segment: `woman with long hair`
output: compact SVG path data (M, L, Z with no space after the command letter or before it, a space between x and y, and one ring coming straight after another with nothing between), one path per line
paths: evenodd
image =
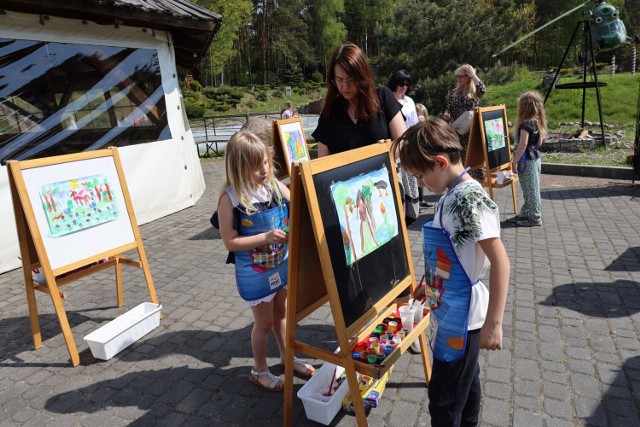
M324 106L319 119L317 128L312 134L313 139L318 142L318 157L325 156L372 144L383 139L397 139L407 129L401 112L402 106L395 98L390 89L386 87L376 87L369 62L363 51L354 43L345 43L334 50L327 71L327 92Z
M464 64L455 71L457 82L456 88L451 92L443 118L451 123L458 134L463 149L462 154L462 162L465 163L467 147L469 138L471 118L474 109L480 105L480 99L486 91L486 86L478 77L474 68L468 64ZM474 178L481 180L484 176L484 170L480 169L471 173Z

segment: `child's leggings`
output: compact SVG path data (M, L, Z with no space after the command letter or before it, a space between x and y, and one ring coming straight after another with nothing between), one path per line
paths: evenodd
M431 378L428 385L429 409L432 427L476 426L478 422L481 400L480 368L478 362L479 355L480 329L469 331L464 355L458 360L454 362L442 362L434 359Z
M541 166L541 159L537 159L535 160L527 160L525 171L519 175L519 177L524 199L524 203L518 216L524 217L533 222L537 222L541 221L541 201L540 188Z

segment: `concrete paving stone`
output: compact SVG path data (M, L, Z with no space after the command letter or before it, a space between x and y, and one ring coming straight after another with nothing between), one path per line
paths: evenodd
M540 396L534 397L515 395L513 398L513 405L514 409L519 408L538 413L539 417L543 412L543 398Z
M481 413L483 424L495 426L512 426L512 412L510 408L509 402L497 399L484 397L482 403L482 408Z
M601 396L600 388L600 384L598 380L592 375L586 375L579 373L571 372L569 376L570 380L570 384L573 391L577 396L597 399Z
M515 378L522 379L537 380L540 376L538 366L536 361L532 360L514 359L514 374Z
M608 426L610 425L604 405L599 400L583 398L585 399L577 399L575 406L577 416L585 425L604 426Z
M513 383L513 391L519 395L532 397L540 395L541 386L538 380L525 380L516 377Z
M548 415L569 420L573 419L576 414L573 406L571 402L563 401L558 400L549 398L545 398L543 404L544 410Z
M569 370L573 372L589 375L593 376L595 373L595 369L592 363L588 361L578 359L574 359L570 358L568 362L569 364Z
M500 399L507 401L510 400L512 391L512 386L509 384L500 383L491 381L487 381L482 388L483 395L489 397Z
M543 424L539 414L531 411L527 411L520 409L513 412L513 427L542 427Z

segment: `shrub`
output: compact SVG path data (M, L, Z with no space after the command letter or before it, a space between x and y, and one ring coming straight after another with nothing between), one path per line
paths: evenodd
M190 85L191 91L196 92L201 92L203 87L201 83L196 80L192 80L190 83Z
M324 81L324 75L319 71L315 71L311 76L311 80L314 82L322 84Z
M205 112L205 106L201 103L197 101L190 97L185 97L184 100L185 113L189 119L203 117Z

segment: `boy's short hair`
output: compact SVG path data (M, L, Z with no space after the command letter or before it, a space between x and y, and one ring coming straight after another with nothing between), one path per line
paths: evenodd
M393 152L397 154L402 165L405 168L413 171L432 170L435 166L435 156L440 155L447 156L451 164L456 164L461 162L461 157L462 147L459 141L458 135L448 123L441 119L435 118L421 122L410 127L401 137L394 141L392 148Z

